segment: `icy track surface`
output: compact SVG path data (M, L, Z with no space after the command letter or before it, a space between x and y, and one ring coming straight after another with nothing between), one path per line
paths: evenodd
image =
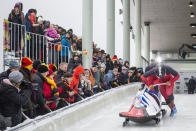
M157 126L154 121L144 124L139 124L131 122L125 127L121 127L124 120L124 118L119 117L119 112L126 111L130 108L132 102L133 96L127 98L122 100L121 104L114 104L107 108L103 110L96 111L94 112L94 116L90 116L82 121L79 122L69 129L66 129L66 126L64 131L70 130L71 131L77 131L75 130L82 131L148 131L179 131L196 131L196 125L195 127L196 121L196 95L180 94L176 95L175 94L175 98L176 106L178 111L176 115L173 117L169 117L170 111L168 107L166 106L163 107L167 109L167 113L166 115Z

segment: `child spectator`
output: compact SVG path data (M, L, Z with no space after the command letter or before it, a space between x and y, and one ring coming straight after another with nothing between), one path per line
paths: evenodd
M63 83L59 88L59 91L60 95L59 93L60 98L64 99L61 101L60 102L58 106L60 107L58 108L62 107L67 106L67 102L69 103L73 103L74 101L74 89L71 89L70 84L71 84L73 75L72 74L67 72L68 73L64 73L61 78Z

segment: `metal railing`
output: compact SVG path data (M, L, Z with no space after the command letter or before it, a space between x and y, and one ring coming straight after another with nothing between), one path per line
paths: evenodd
M14 23L4 19L4 70L9 63L9 61L14 59L19 60L21 56L22 57L28 57L33 60L38 60L38 59L47 64L55 64L58 68L60 62L67 62L68 64L68 61L71 55L70 56L70 51L69 47L61 45L61 41L60 41L56 43L51 42L43 35L38 34L26 31L26 27L23 25Z
M142 56L141 55L142 63L142 67L144 72L145 70L145 68L149 65L149 61L147 60Z

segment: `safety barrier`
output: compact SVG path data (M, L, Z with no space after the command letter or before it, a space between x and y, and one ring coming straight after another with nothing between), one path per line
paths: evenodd
M57 68L60 62L68 62L68 61L70 57L70 51L69 47L61 45L61 41L55 43L50 41L49 38L43 35L38 34L26 31L26 27L23 25L14 23L7 20L4 20L4 68L7 64L8 66L9 61L14 59L19 60L20 57L28 57L34 60L40 59L42 61L48 64L52 63L57 65Z
M145 69L149 64L149 61L147 60L142 56L141 55L142 63L142 67L144 71Z
M24 131L28 130L29 131L37 130L44 131L54 131L65 130L78 123L82 122L83 119L87 117L93 116L93 113L96 113L101 110L108 107L112 104L116 104L120 103L122 99L132 95L135 95L138 90L140 87L141 83L132 83L134 84L130 84L111 89L97 94L93 96L71 105L67 107L62 108L56 111L50 113L43 116L40 116L32 120L27 120L21 124L15 127L8 129L10 131L17 130Z

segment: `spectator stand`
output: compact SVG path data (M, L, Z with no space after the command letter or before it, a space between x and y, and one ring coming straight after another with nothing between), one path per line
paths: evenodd
M60 62L68 62L70 55L71 52L68 46L61 45L61 42L57 43L53 42L47 37L46 36L26 31L26 27L23 25L7 21L9 20L4 19L4 53L3 51L4 59L4 71L10 60L20 60L20 57L28 57L33 60L35 60L39 59L47 64L51 64L53 63L57 65L58 68ZM68 54L67 57L62 57L66 55L63 54Z

